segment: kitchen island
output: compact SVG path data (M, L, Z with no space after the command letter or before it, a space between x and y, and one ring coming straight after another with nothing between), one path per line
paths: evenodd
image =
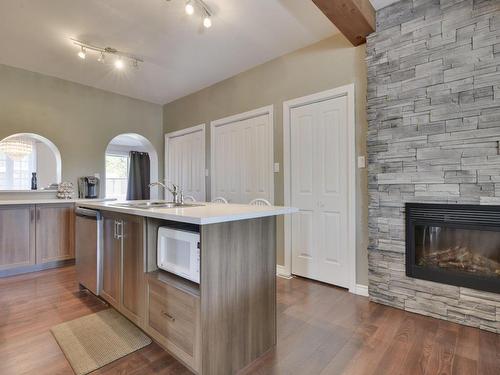
M144 209L124 206L113 202L85 202L78 206L100 211L103 217L103 283L101 296L194 372L201 374L233 374L245 367L276 345L276 216L293 213L294 209L281 207L202 203L198 206ZM200 236L200 280L198 284L157 268L157 240L159 227L164 227L198 232Z

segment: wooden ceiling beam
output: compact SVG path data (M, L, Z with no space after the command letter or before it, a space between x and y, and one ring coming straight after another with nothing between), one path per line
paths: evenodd
M355 47L366 42L366 37L376 30L375 11L369 0L312 0L315 4L344 35Z

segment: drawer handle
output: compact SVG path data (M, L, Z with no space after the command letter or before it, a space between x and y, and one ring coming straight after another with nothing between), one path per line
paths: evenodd
M175 318L166 312L164 311L162 311L162 314L170 320L170 321L175 322Z

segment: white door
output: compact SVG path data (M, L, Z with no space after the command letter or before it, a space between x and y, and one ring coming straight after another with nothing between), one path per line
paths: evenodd
M211 179L212 187L211 191L212 199L219 197L224 197L228 202L235 203L240 202L240 190L241 186L240 175L240 161L242 137L242 133L239 127L239 123L233 123L228 126L223 126L212 128L211 158L212 160L212 175Z
M300 212L292 216L292 273L298 275L348 288L350 283L348 262L349 258L347 242L348 236L348 144L347 97L340 97L290 109L290 148L291 166L290 171L291 193L291 206L299 208Z
M220 124L214 123L211 128L212 144L211 152L212 160L212 197L224 197L231 203L247 203L256 198L263 198L273 202L273 162L272 117L267 113L240 120L236 120Z
M205 188L205 127L202 125L187 129L178 132L170 133L165 136L165 181L179 185L183 191L185 196L192 196L198 201L206 201ZM166 199L172 199L171 195L167 190L166 195Z

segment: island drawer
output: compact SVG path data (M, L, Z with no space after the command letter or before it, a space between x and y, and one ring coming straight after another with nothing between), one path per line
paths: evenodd
M148 277L148 292L147 296L148 300L148 324L147 331L155 333L152 338L156 338L158 342L175 355L187 362L193 369L197 369L196 362L199 345L199 297L175 286L175 284L169 284L163 279L156 277Z

